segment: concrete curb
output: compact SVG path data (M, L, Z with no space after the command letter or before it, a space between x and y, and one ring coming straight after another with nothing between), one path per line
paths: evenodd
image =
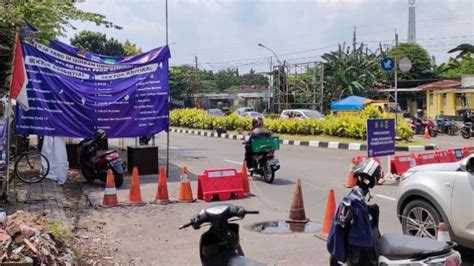
M302 146L322 148L339 149L361 151L367 151L367 145L359 143L348 143L334 142L312 141L308 141L290 140L284 139L279 142L284 145ZM219 136L217 132L206 131L202 130L187 129L179 128L171 128L171 132L202 136L209 137L230 139L239 140L247 140L248 136L243 135L227 134L222 134ZM396 146L396 151L417 152L435 150L436 146L433 144L426 146Z

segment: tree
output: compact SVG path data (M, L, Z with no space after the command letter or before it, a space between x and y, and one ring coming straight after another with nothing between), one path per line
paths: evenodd
M471 53L467 52L460 59L456 59L450 58L450 59L447 65L444 64L440 65L444 67L444 68L440 76L444 78L460 78L464 75L469 74L474 74L474 58L472 58Z
M463 44L461 44L454 48L448 51L448 53L460 52L456 57L456 59L462 58L464 56L469 53L470 54L474 54L474 45L473 45L465 43Z
M268 78L261 74L256 74L255 71L256 70L250 69L249 73L242 75L239 78L239 84L242 85L268 85Z
M122 45L122 46L124 50L124 55L127 56L132 56L137 55L143 53L141 48L137 48L136 45L137 44L133 44L127 40Z
M417 44L412 44L404 43L388 51L388 56L399 60L406 57L411 61L412 65L411 70L405 73L399 73L399 79L404 80L411 80L432 78L433 76L431 61L431 59L427 51L423 48Z
M236 71L233 69L227 68L229 69L219 71L215 74L215 78L219 90L222 91L229 88L233 85L238 84L238 77Z
M379 78L379 67L380 55L368 52L363 43L356 50L352 50L344 44L338 46L338 50L323 54L322 57L324 65L325 94L323 96L323 101L326 109L329 105L331 101L337 100L349 95L367 96L367 90L373 87L377 82Z
M72 38L71 37L70 44L82 50L98 54L109 56L125 56L127 55L123 45L113 38L107 39L106 35L102 33L89 31L81 31ZM127 46L133 47L129 42Z
M0 0L0 86L9 87L5 82L7 74L11 67L10 65L15 33L18 27L26 23L31 24L39 30L35 35L39 40L45 42L49 40L55 39L59 36L64 36L67 28L74 28L72 21L89 21L93 22L97 25L103 25L107 27L114 27L120 29L120 27L106 20L105 16L96 13L83 11L76 7L74 0L59 0L37 1Z

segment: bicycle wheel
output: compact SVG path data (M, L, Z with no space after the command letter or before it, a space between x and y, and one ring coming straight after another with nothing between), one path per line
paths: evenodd
M42 181L46 177L49 172L49 167L50 167L48 159L42 154L38 151L31 151L24 153L16 160L14 170L16 177L22 181L26 183L36 183Z

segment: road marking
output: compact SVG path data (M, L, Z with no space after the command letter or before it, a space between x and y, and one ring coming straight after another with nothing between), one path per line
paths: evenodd
M389 200L394 201L396 201L396 198L390 197L384 195L378 194L374 194L374 196Z
M244 163L240 162L239 162L231 160L226 160L226 159L223 161L236 164L241 165Z

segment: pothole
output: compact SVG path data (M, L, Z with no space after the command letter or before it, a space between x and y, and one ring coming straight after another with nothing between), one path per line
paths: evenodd
M248 230L257 232L265 234L279 234L300 233L319 233L322 228L322 223L313 221L310 221L306 223L298 223L283 221L264 221L266 222L255 223L244 227Z

